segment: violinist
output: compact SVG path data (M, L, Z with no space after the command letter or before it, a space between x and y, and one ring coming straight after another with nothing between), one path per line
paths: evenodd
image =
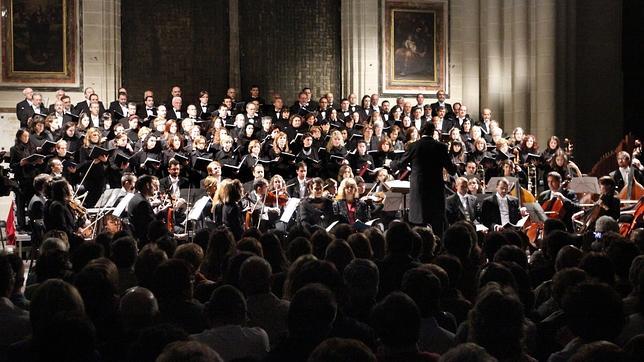
M214 207L214 201L218 186L218 179L212 176L209 176L204 179L203 185L207 195L209 199L202 211L202 215L203 219L208 220L206 221L214 222L214 217L213 213Z
M281 175L274 175L271 179L269 185L269 191L267 195L266 201L266 205L272 207L278 207L283 208L286 204L289 198L285 181Z
M70 240L74 240L79 243L82 242L80 235L82 231L80 227L80 219L84 217L83 210L73 199L72 194L72 186L63 178L53 179L49 186L48 191L47 200L44 205L43 218L45 232L52 230L60 230L65 232Z
M245 225L246 229L254 227L258 228L262 232L275 228L276 221L279 219L281 211L280 211L279 207L270 207L265 204L268 194L268 183L269 182L262 178L254 181L253 190L242 198L242 205L245 212Z
M356 181L352 178L345 178L340 184L335 202L333 204L333 216L341 223L345 223L352 225L358 220L365 222L371 218L368 205L363 201L358 198L358 189Z
M537 200L542 206L545 212L553 212L556 214L549 214L563 221L569 232L573 232L572 216L579 208L577 197L573 191L562 188L562 176L557 172L553 171L548 174L547 178L548 190L542 192L539 196ZM555 202L559 199L559 203Z

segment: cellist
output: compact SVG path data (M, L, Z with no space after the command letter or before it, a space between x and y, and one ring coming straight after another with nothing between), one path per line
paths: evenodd
M614 180L609 176L604 176L599 179L600 195L599 199L592 208L585 211L581 211L573 215L573 220L579 220L583 223L582 232L594 230L595 221L600 217L606 215L611 217L615 220L618 220L620 213L620 201L616 196Z
M572 217L573 214L578 211L579 206L576 194L572 191L564 188L562 188L562 177L557 171L551 171L547 176L548 190L542 192L539 196L537 200L544 210L549 216L549 218L557 218L563 221L569 232L573 232Z

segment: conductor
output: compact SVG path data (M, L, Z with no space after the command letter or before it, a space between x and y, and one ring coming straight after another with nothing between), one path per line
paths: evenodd
M451 174L456 173L456 166L449 160L447 146L431 138L435 128L431 122L427 122L422 129L422 137L417 141L411 144L407 153L398 161L392 161L391 166L392 170L402 169L411 163L410 190L410 203L409 220L410 224L424 225L431 224L435 235L442 235L446 224L444 187L443 176L443 168Z

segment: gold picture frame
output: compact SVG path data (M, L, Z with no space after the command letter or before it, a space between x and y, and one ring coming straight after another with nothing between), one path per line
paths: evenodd
M414 94L420 92L435 92L440 89L448 91L448 2L443 0L400 1L395 0L383 0L382 9L383 24L382 36L383 42L382 59L381 94L397 95Z
M79 32L80 27L78 15L78 0L0 0L2 14L1 18L2 38L2 62L1 83L2 87L26 85L40 87L80 87Z

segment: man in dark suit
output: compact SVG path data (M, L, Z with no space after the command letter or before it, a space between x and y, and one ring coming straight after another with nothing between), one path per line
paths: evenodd
M304 161L300 161L297 165L296 177L288 181L287 184L288 185L287 190L289 196L298 198L303 199L309 196L309 190L307 186L308 179L307 178L307 165Z
M452 108L451 104L445 102L446 96L444 90L440 89L436 94L438 101L430 105L432 109L432 116L438 115L438 111L439 107L444 107L446 111L447 114L452 113Z
M55 94L55 99L49 104L48 113L53 113L55 110L55 102L63 99L61 98L65 96L65 91L62 89L58 89Z
M569 232L573 232L572 216L579 208L576 194L572 191L561 188L561 175L557 172L552 171L548 174L547 179L548 189L539 194L538 201L544 208L544 212L553 211L552 209L556 200L560 200L562 203L562 207L558 212L557 218L563 221Z
M403 169L411 162L410 199L409 223L420 225L431 224L436 235L442 235L446 223L445 208L445 201L443 181L443 168L451 174L456 173L456 167L449 159L446 145L433 139L434 125L427 122L422 130L422 137L411 145L408 151L401 160L392 162L391 166L393 170Z
M174 159L170 159L167 168L168 176L163 178L159 180L160 186L160 190L170 195L179 196L181 188L188 188L190 184L188 178L180 176L181 172L181 167L180 162Z
M266 102L260 95L260 89L258 85L251 85L250 88L249 92L249 96L244 99L245 104L247 104L251 102L256 101L259 103L259 109L263 109L262 108L266 103Z
M468 180L464 177L459 177L456 181L457 192L446 199L446 211L448 222L451 224L461 220L467 220L473 222L477 221L478 217L477 212L477 199L475 196L468 194Z
M23 119L22 118L24 113L27 109L31 108L33 96L34 92L32 88L25 88L22 92L25 98L25 99L16 104L16 114L18 118L21 122L21 124L23 123ZM26 123L26 118L24 122Z
M178 97L173 97L171 106L167 107L167 119L171 119L178 120L183 119L187 117L187 112L183 111L182 104L182 98L177 96Z
M82 112L89 113L89 105L92 103L99 103L99 115L105 113L105 109L103 103L99 100L99 96L95 93L93 88L87 87L84 92L86 100L78 103L74 108L74 112L77 116Z
M483 201L481 209L481 222L491 230L496 231L501 230L506 223L516 224L521 217L518 198L508 195L509 182L506 178L502 178L497 181L496 188L497 192Z
M173 98L177 97L181 98L182 96L182 90L180 86L176 85L175 85L173 86L172 86L170 94L168 98L163 103L169 110L172 106Z
M291 108L291 114L299 114L301 117L315 110L315 106L308 101L307 94L303 91L298 94L298 99L295 103Z
M154 98L153 96L146 96L144 100L144 104L138 106L137 114L141 120L151 117L149 116L156 116L157 114L157 109L155 105Z
M129 202L127 208L130 225L133 230L133 235L139 240L139 246L145 245L148 241L147 237L149 225L157 218L152 207L148 199L152 197L158 189L158 181L156 177L148 175L144 175L137 179L135 187L136 193Z
M197 110L197 118L200 118L203 113L210 114L211 116L213 112L217 111L217 109L216 105L210 103L209 100L209 92L205 90L202 90L199 95L199 102L196 106Z
M24 128L28 126L28 120L36 114L45 115L47 114L47 110L42 104L42 96L38 93L32 93L31 99L26 98L25 100L17 104L16 108L17 110L17 116L20 121L21 128Z
M118 120L123 118L128 117L128 95L124 92L120 92L118 95L118 99L110 103L108 110L111 113L114 120Z
M426 121L423 117L423 108L421 107L415 107L412 112L411 123L412 126L416 127L417 130L421 130L425 124L427 122Z
M631 164L631 158L629 152L622 151L617 154L618 169L609 173L610 177L614 180L617 192L619 193L624 187L628 185L629 179L632 179L632 181L636 181L643 185L644 181L642 173L638 168ZM633 183L631 183L632 188ZM627 196L630 198L630 195Z

